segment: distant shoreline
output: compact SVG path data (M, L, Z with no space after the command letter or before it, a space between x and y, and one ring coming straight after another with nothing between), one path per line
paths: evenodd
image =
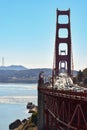
M0 82L0 84L38 84L38 82Z
M0 83L24 83L22 84L27 83L25 84L33 83L37 83L38 82L39 74L39 73L43 71L46 76L48 77L52 75L52 70L50 69L31 69L29 70L19 70L21 71L13 70L0 70Z

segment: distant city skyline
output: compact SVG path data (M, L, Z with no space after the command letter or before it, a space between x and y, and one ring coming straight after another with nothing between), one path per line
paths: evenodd
M85 0L81 1L81 0L74 1L66 0L42 0L44 1L38 0L31 0L33 1L27 0L2 0L4 1L0 1L0 57L1 61L0 63L2 66L2 57L4 57L4 64L5 66L14 65L22 65L28 68L52 68L53 62L54 45L55 41L56 23L56 9L62 10L66 10L70 8L71 20L71 29L72 45L73 49L74 69L77 70L82 70L87 67L87 62L86 58L87 54L87 14L86 15L87 9L87 1Z

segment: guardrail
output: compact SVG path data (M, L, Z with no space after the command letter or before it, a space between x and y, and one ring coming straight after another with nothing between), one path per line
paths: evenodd
M84 101L87 101L87 92L75 92L68 90L56 90L52 88L41 87L37 87L39 88L37 89L46 95L56 96L61 97L72 99Z

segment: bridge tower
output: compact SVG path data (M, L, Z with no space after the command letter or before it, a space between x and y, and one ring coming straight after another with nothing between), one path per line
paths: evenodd
M75 89L74 85L73 84L74 89L68 89L68 85L67 87L67 91L66 89L57 89L55 84L55 87L52 87L50 83L47 82L47 83L44 82L44 78L42 74L43 73L40 73L38 83L38 130L87 130L87 90L80 87L79 87ZM68 71L67 72L68 75L71 76L71 62L72 57L71 41L70 22L70 10L62 11L57 10L57 15L56 30L55 49L55 61L53 65L55 65L53 68L53 76L57 76L59 73ZM62 16L62 19L65 15L67 18L67 23L63 23L63 20L61 20L60 16ZM64 32L64 29L68 30L67 31L67 33ZM63 30L61 33L61 29ZM64 44L65 45L67 46L64 47ZM54 84L54 79L53 82ZM68 35L65 35L66 34ZM63 48L62 46L63 45Z
M61 11L57 9L56 14L56 31L55 46L55 62L54 66L55 66L54 70L54 74L56 77L59 73L63 72L63 73L67 72L68 75L71 76L71 38L70 23L70 8L69 10Z

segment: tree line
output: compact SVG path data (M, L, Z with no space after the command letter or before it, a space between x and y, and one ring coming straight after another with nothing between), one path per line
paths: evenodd
M73 78L73 82L76 84L77 82L77 84L86 86L87 84L87 68L83 69L82 71L80 70L78 71L77 76Z

